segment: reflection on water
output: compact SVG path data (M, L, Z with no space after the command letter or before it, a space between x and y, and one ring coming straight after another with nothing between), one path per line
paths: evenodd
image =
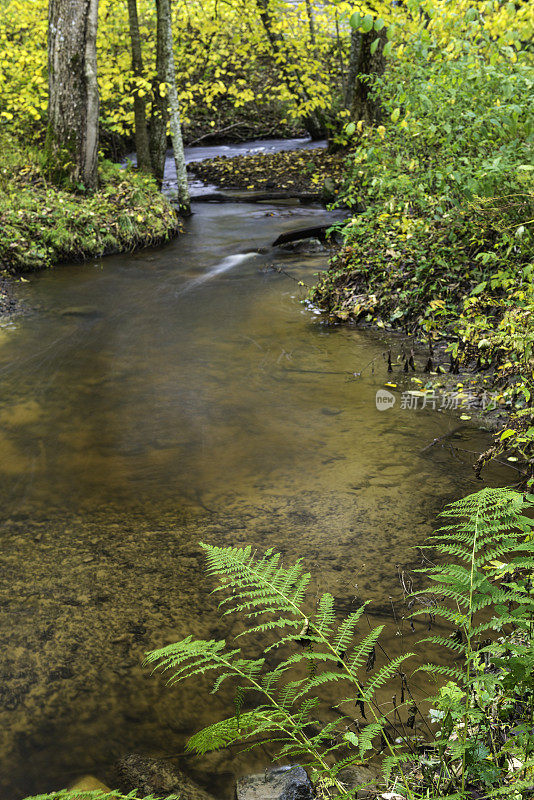
M227 629L216 615L197 542L280 548L287 560L302 556L318 580L317 591L328 588L345 608L364 596L379 616L399 594L395 565L413 562L413 546L423 541L443 501L476 488L469 461L454 460L448 450L424 447L458 423L441 413L375 409L375 394L387 376L380 358L356 380L349 378L384 350L387 335L326 327L297 302L301 288L286 277L264 269L273 260L307 282L326 260L279 253L230 257L269 244L283 231L325 217L323 210L262 206L208 205L197 208L182 238L163 249L62 268L32 277L19 293L33 310L0 340L0 486L3 514L0 626L4 646L0 669L0 785L5 798L64 785L71 776L89 771L106 778L113 760L133 748L153 754L180 754L187 734L228 711L228 697L206 699L203 685L171 691L139 667L143 652L186 635L225 636ZM213 769L214 785L225 786L224 776L266 761L263 754L233 759L223 753L196 766ZM469 431L461 435L463 448L475 450L485 444L484 434ZM395 653L399 646L394 637L388 644Z

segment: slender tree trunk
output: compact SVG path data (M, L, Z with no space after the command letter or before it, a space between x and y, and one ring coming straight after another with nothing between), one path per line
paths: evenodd
M275 31L269 4L269 0L257 0L257 5L261 22L274 55L284 58L285 41L282 35ZM315 140L320 139L324 136L324 126L317 113L313 111L302 117L304 125L311 138ZM309 100L309 97L303 87L298 87L299 80L298 77L293 77L282 61L279 66L283 78L290 91L296 95L300 95L302 100Z
M360 35L361 40L358 61L357 78L355 82L351 103L351 115L353 120L358 121L362 120L367 126L381 121L383 110L380 101L375 95L373 90L365 76L380 76L384 74L386 62L383 52L387 40L386 29L384 28L378 33L371 31ZM370 52L372 43L378 37L380 42L374 53Z
M140 95L138 84L134 90L134 104L135 138L138 169L148 172L152 171L146 111L146 104L145 97ZM132 59L132 68L135 79L143 78L144 74L142 52L138 18L137 0L128 0L129 28L130 32Z
M165 34L163 18L160 13L159 4L156 0L157 12L156 53L156 74L153 84L153 97L150 124L150 152L153 174L161 187L163 181L167 144L167 135L166 135L168 116L166 96L161 92L160 87L166 83L165 56Z
M181 117L177 90L173 47L172 26L170 0L157 0L158 17L161 17L162 25L162 32L164 39L164 47L165 81L167 85L170 116L170 129L176 169L179 207L182 213L190 214L190 200L181 127Z
M347 89L345 79L345 68L343 52L343 47L340 34L339 21L339 13L336 7L335 12L336 39L340 73L341 91L341 96L346 100L346 93ZM346 101L345 106L347 107Z
M97 78L96 40L98 12L98 0L49 0L48 50L49 86L48 124L46 144L46 153L50 174L57 180L68 179L76 184L82 183L86 189L93 189L97 187L99 94Z
M345 96L345 107L351 110L360 66L360 56L362 40L362 33L355 29L351 28L349 60L347 80Z
M305 4L311 43L315 46L316 42L315 25L311 0L305 0Z

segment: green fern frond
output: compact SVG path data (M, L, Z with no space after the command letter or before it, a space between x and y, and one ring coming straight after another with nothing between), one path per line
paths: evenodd
M465 644L450 637L435 636L429 636L419 640L418 644L429 643L436 644L446 648L456 653L465 654L466 650Z
M443 665L431 664L426 664L419 667L418 671L426 672L437 675L441 675L452 678L458 681L463 681L465 677L465 673L463 669L459 667L451 667Z
M382 686L397 672L399 667L405 660L413 655L413 653L407 653L389 661L386 665L382 666L378 672L367 684L363 693L362 698L364 702L370 702L376 692L376 690Z
M194 751L200 755L226 747L238 741L244 741L253 736L260 738L266 734L275 731L279 732L287 721L287 717L267 706L260 706L251 711L243 712L236 716L214 723L195 734L188 740L186 747L187 752Z
M381 625L369 632L366 637L359 643L352 656L352 659L348 660L348 668L351 674L356 674L359 669L367 662L368 657L381 634L385 626Z
M314 621L315 627L324 637L330 637L335 621L334 597L329 593L324 593L320 599Z
M347 650L353 639L356 625L364 612L368 603L364 603L358 610L349 614L338 626L335 637L333 641L333 647L338 652L343 652Z
M375 722L367 725L360 729L358 736L358 748L360 753L360 757L364 758L366 752L372 749L372 740L377 736L382 734L387 721L385 717L381 717Z

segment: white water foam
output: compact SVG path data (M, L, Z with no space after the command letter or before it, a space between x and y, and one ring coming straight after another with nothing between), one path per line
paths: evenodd
M241 253L228 256L207 272L189 281L182 289L177 292L177 295L181 295L206 282L212 278L229 270L256 255L254 252Z

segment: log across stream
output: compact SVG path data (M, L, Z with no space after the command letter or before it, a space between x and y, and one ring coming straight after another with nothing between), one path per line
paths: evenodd
M231 711L232 695L207 696L205 682L173 690L140 667L144 652L187 635L224 637L239 627L218 617L198 542L279 548L288 562L303 556L319 590L330 590L344 610L367 597L377 620L401 597L396 565L414 563L413 547L423 541L444 502L476 488L468 455L455 457L448 449L424 447L457 425L453 417L430 410L377 409L376 393L389 378L380 354L394 339L391 334L328 326L301 304L302 288L269 266L274 265L307 284L326 264L327 254L304 255L268 248L277 237L294 229L325 225L334 217L319 206L197 204L182 236L164 248L61 267L32 277L17 290L29 313L0 330L0 489L2 512L0 628L3 645L0 687L0 797L16 800L28 793L60 787L87 771L107 780L114 760L132 750L176 759L177 765L209 778L210 789L230 793L234 775L266 766L267 755L224 753L187 764L180 755L191 732ZM489 437L469 427L454 435L463 450L482 449ZM391 625L383 642L393 655L401 645ZM486 479L500 485L510 479L489 470Z

